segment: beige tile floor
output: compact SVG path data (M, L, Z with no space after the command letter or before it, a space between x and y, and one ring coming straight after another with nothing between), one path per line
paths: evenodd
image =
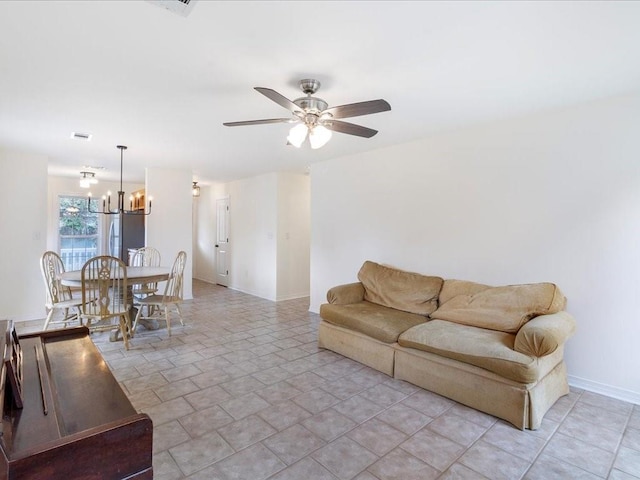
M329 351L319 350L315 344L319 316L308 312L308 298L276 303L194 280L194 299L183 306L187 326L174 325L170 339L165 330L147 331L141 327L127 352L121 342L110 343L106 332L92 337L137 410L148 413L154 422L154 479L325 480L532 479L640 479L640 406L575 389L551 408L538 431L520 431L504 422L437 395L396 380ZM20 325L22 331L39 327L39 322Z

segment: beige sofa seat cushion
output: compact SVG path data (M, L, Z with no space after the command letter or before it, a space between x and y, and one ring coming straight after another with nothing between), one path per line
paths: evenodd
M431 314L431 318L510 333L515 333L530 319L540 315L552 314L560 311L566 306L566 299L558 287L552 283L544 283L490 287L485 285L453 280L446 280L444 284L440 298L440 307Z
M320 306L320 316L329 323L359 332L386 343L395 343L401 333L416 325L423 323L428 320L423 316L401 311L374 304L366 301L346 305L324 304Z
M437 307L438 297L444 280L440 277L426 276L416 273L408 272L385 266L367 260L361 268L358 274L358 278L364 287L364 300L387 307L403 311L426 316L435 311Z
M524 384L533 383L547 372L540 372L540 366L537 358L513 350L515 335L509 333L467 326L440 320L433 320L414 327L401 334L397 342L400 346L421 350L486 369L503 377Z

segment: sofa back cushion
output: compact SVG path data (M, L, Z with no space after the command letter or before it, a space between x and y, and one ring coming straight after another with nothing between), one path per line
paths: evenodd
M487 289L492 288L491 286L464 280L458 280L448 279L444 281L439 297L439 305L442 305L458 295L473 295Z
M408 272L385 266L367 260L361 268L358 274L358 278L365 288L364 299L369 302L403 311L427 316L436 310L438 296L444 280L440 277L426 276L416 273Z
M566 304L566 299L558 287L552 283L544 283L491 287L471 282L452 280L446 280L444 284L440 298L440 307L431 314L431 318L445 320L461 324L505 332L514 333L531 318L541 315L555 313L563 310Z

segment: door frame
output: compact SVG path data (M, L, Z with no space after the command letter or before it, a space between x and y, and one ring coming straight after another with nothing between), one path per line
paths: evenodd
M231 248L229 228L230 224L230 198L228 196L215 199L216 205L216 225L215 248L215 272L216 284L228 287L230 274L229 269L231 254ZM221 218L220 211L221 206L224 218Z

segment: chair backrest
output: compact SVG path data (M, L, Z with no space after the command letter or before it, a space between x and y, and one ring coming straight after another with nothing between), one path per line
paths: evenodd
M61 284L60 275L65 272L64 265L60 257L56 252L50 251L46 251L41 258L41 271L46 288L46 301L47 307L51 308L56 303L71 299L71 293L70 288Z
M122 314L127 311L127 277L125 264L118 258L110 256L99 256L89 259L84 265L81 272L82 290L82 312L84 316L106 318Z
M161 259L160 252L156 249L152 247L144 247L137 250L133 257L131 262L131 266L150 266L157 267L161 265Z
M177 300L182 300L183 296L183 277L187 256L186 252L180 250L174 262L168 279L165 287L164 300L174 301Z

